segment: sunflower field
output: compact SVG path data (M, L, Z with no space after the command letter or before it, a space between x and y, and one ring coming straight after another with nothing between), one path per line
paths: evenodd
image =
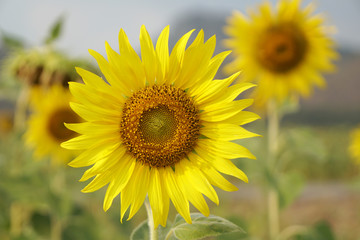
M195 1L151 3L142 1L120 5L114 1L94 2L47 2L36 0L33 5L16 6L9 0L0 3L0 240L116 240L120 239L143 240L193 240L197 239L248 240L360 240L360 81L360 35L346 25L359 16L360 8L355 0L339 6L333 1L292 0L250 1L239 2ZM10 12L17 9L20 16L15 20ZM46 24L46 32L39 33L39 29ZM19 22L35 28L23 28ZM98 12L96 20L92 11Z

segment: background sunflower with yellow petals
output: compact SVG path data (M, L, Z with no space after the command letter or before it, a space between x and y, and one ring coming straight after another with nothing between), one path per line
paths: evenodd
M24 135L26 145L30 148L34 150L34 159L40 159L49 156L57 163L67 163L74 154L73 152L61 147L60 143L77 135L76 133L66 128L64 123L74 123L82 121L71 109L69 103L72 97L69 91L60 85L54 85L48 90L43 90L33 91L31 96L30 103L31 114L28 120L25 134Z
M350 138L349 153L353 160L358 164L360 164L360 127L357 127L350 132Z
M132 48L124 31L120 29L119 38L120 54L116 52L106 43L107 60L97 52L90 50L90 54L95 58L107 82L98 76L81 68L76 69L85 84L70 82L70 90L78 103L71 102L71 107L86 122L65 125L81 135L61 144L65 148L83 151L69 165L73 167L93 166L84 173L81 182L94 178L82 191L93 192L108 184L103 206L105 211L109 209L115 197L121 193L121 220L130 207L128 220L132 218L142 205L147 195L153 214L154 226L166 226L170 200L187 223L191 223L189 201L205 216L209 216L209 209L203 195L207 196L213 203L220 204L213 185L227 191L234 191L238 189L223 177L221 173L233 176L247 182L247 177L230 159L243 158L255 158L248 150L232 141L238 139L253 137L258 135L239 126L253 121L259 118L256 114L243 110L252 104L252 99L233 100L242 92L254 86L250 83L241 83L229 86L239 74L236 73L225 79L213 80L217 70L229 52L223 52L212 57L216 42L215 35L204 42L204 31L200 31L193 42L186 48L191 31L182 36L170 53L168 47L169 27L164 27L154 47L146 28L142 25L140 33L141 59Z
M231 73L242 70L241 80L258 82L258 86L254 93L255 105L262 106L270 99L276 99L279 103L288 98L306 97L310 95L314 86L321 87L326 85L321 73L335 70L331 60L337 59L337 54L334 50L334 43L328 36L334 28L324 26L324 16L319 14L313 15L315 4L311 3L302 9L300 5L302 0L280 0L274 9L268 1L258 7L257 11L252 11L246 16L238 11L233 13L224 29L229 38L224 40L224 45L234 51L234 60L224 67L225 72Z

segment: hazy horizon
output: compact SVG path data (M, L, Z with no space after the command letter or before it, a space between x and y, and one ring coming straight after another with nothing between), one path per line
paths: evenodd
M36 0L30 1L8 0L0 0L0 31L21 38L30 46L40 46L51 26L59 16L63 15L65 19L64 31L55 46L74 56L88 56L88 48L93 49L101 53L105 52L104 42L108 41L112 47L117 48L117 39L120 28L124 29L129 38L130 42L136 50L139 46L139 36L140 26L145 24L151 36L155 38L166 25L170 25L170 38L179 30L173 28L186 14L198 12L202 14L207 13L210 17L229 16L233 10L244 11L255 8L262 0L245 0L240 2L236 0L223 1L187 0L173 2L162 0L149 2L144 0L123 3L119 1L109 0L100 2L92 0L88 1L56 0ZM360 22L360 2L356 0L348 0L340 5L337 0L318 0L314 1L317 7L315 13L326 13L327 25L336 25L337 33L333 36L340 49L349 49L356 52L360 52L360 33L355 33L353 25ZM311 1L303 1L303 6Z

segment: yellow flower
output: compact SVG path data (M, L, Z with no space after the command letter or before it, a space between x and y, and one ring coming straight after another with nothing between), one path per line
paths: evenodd
M191 45L186 49L187 42L193 31L188 32L175 45L170 55L168 47L169 27L165 28L160 35L155 48L146 29L143 25L140 32L141 60L132 48L124 31L120 29L119 38L120 55L106 43L107 60L96 52L90 49L90 54L96 59L107 83L98 76L80 68L76 69L85 84L70 83L70 89L78 103L71 103L72 109L87 121L79 124L66 124L68 128L82 134L62 144L67 149L82 149L84 151L68 165L75 167L93 166L84 173L81 182L95 177L82 191L93 192L108 184L103 206L105 211L109 209L114 198L121 193L121 221L130 206L129 220L138 211L147 195L152 209L155 227L166 224L170 199L177 210L187 222L191 223L189 201L205 216L209 216L209 209L202 193L218 205L219 199L212 185L227 191L238 190L219 173L231 175L248 182L246 175L232 163L230 159L241 158L255 158L247 149L230 141L237 139L252 137L257 135L239 126L257 119L258 115L242 110L251 105L253 100L247 99L232 101L243 91L254 86L247 82L228 87L238 75L237 73L223 80L213 80L220 65L229 52L224 52L212 57L216 42L215 35L204 43L204 34L201 30Z
M349 151L350 155L354 161L360 164L360 127L353 130L350 135L350 142Z
M70 139L78 134L66 128L64 123L75 123L80 122L80 118L71 110L69 103L71 96L70 92L62 87L57 85L55 85L45 92L35 87L31 93L30 105L31 103L32 112L28 122L27 130L24 136L27 145L34 150L34 158L39 159L49 155L56 163L67 163L73 155L72 151L61 148L60 143Z
M249 13L249 18L236 11L228 21L228 25L224 28L225 32L230 38L225 40L224 44L234 51L235 59L223 69L228 73L242 70L242 80L258 82L258 87L254 93L255 105L262 105L270 99L276 99L279 103L288 98L297 98L301 96L305 97L311 94L313 86L324 87L326 83L320 73L331 71L335 68L331 62L337 55L333 48L334 43L326 35L332 29L323 25L323 15L312 15L315 6L311 4L300 10L301 0L279 0L278 4L275 9L267 2L260 6L257 12L253 11Z

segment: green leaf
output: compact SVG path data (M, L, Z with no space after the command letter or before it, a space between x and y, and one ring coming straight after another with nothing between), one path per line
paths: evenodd
M24 46L24 42L20 38L13 36L11 36L7 34L2 31L1 32L1 38L2 44L6 47L11 49L12 48L23 48Z
M64 21L63 15L62 17L61 15L53 25L50 30L49 36L45 39L45 44L50 44L59 38L60 34L61 34L62 28Z
M30 222L34 229L37 233L38 234L46 238L49 238L50 234L51 225L50 224L51 220L51 216L47 213L45 213L38 211L40 212L34 212L31 217L31 221Z
M245 233L243 229L229 221L223 218L217 216L211 215L209 217L205 217L198 213L194 213L190 215L192 219L192 224L187 224L184 219L183 219L178 215L175 220L174 224L169 233L171 237L170 239L190 240L201 239L207 237L212 237L217 236L228 233L236 233L243 234Z
M320 163L324 163L327 158L327 150L325 145L323 141L319 137L317 133L311 129L306 127L300 127L296 128L291 128L284 131L283 137L285 138L284 141L286 144L284 147L286 150L284 158L288 158L290 162L293 158L297 159L301 158L314 160Z
M286 99L280 107L279 105L279 112L280 116L284 116L290 114L295 113L299 111L299 105L298 101L295 100L295 101L291 99Z
M307 233L298 235L294 238L297 240L336 240L335 236L328 222L324 221L323 221L316 223Z
M146 240L150 239L149 234L149 229L147 220L145 221L144 221L139 225L135 228L130 237L131 240L141 240L145 239ZM165 228L159 225L156 230L158 235L158 239L161 240L165 239L167 235L171 229L171 224L167 223L166 227Z
M223 218L217 216L211 215L209 217L205 217L198 213L192 213L191 216L192 220L192 224L187 224L183 218L178 214L175 219L173 225L167 223L166 227L159 226L156 230L158 233L158 240L190 240L201 239L207 237L212 237L230 233L239 234L244 235L245 231L241 228L233 223ZM149 229L147 221L145 221L135 228L130 237L131 240L149 240Z
M149 227L147 221L148 220L145 220L134 229L130 237L131 240L148 240L150 239L149 234Z
M267 187L277 190L275 191L279 191L279 185L278 180L279 182L278 176L275 176L273 171L270 171L270 169L265 167L263 172L266 186L269 186Z
M305 183L304 178L301 174L294 172L289 172L289 173L282 175L279 182L279 204L280 208L283 208L289 205L298 197L301 192L303 188Z
M332 231L331 227L329 223L325 221L323 221L318 223L317 223L314 228L314 230L317 234L317 240L335 240L335 236L333 232Z

